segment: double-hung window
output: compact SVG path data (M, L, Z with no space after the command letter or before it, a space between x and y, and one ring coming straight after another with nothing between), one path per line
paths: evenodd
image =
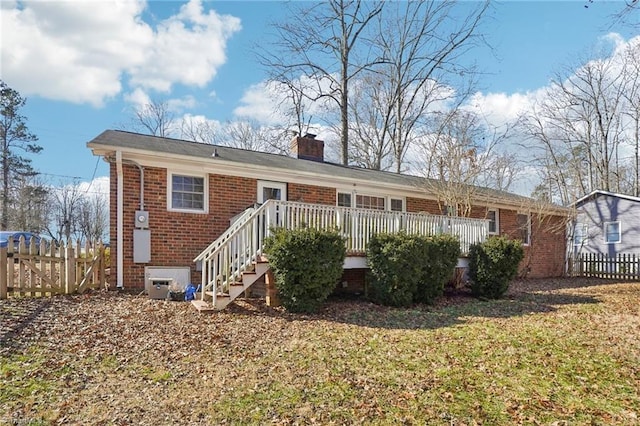
M614 222L605 222L604 226L605 242L609 244L617 243L621 243L621 225L619 220Z
M489 221L489 228L488 233L491 235L495 235L499 234L499 226L498 219L499 221L498 210L496 209L489 209L487 212L487 218Z
M337 192L336 204L340 207L351 207L384 211L402 212L405 211L405 199L397 197L360 194L349 192Z
M586 242L588 235L588 229L587 224L576 223L573 236L574 242L573 242L575 246L581 246Z
M531 227L530 214L518 213L516 217L516 223L518 228L519 236L524 245L530 245L531 233Z
M337 197L337 205L340 207L352 207L352 200L351 193L338 192Z
M196 176L174 173L169 175L169 183L168 187L169 197L169 210L193 212L206 212L207 203L206 182L204 176Z
M385 210L385 198L381 197L356 194L356 208L372 209L377 210Z

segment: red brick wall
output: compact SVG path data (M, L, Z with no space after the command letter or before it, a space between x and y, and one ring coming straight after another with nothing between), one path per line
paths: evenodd
M209 175L209 214L173 212L167 211L167 169L144 167L145 181L144 196L145 208L149 213L149 228L151 232L151 261L147 264L133 264L133 235L135 210L139 210L140 190L139 169L135 166L124 164L123 169L124 178L123 241L123 272L125 288L144 288L144 266L191 266L191 281L197 284L200 280L200 273L195 271L195 266L191 260L228 228L230 219L257 201L257 180L253 179L213 174ZM332 188L288 183L288 200L334 205L336 201L336 190ZM111 215L110 228L112 285L115 286L117 274L117 234L116 230L117 194L117 181L116 166L111 164L110 203Z
M364 294L365 290L365 284L367 268L356 268L352 269L345 269L342 276L333 293L336 294L350 294L355 295L360 294Z
M295 183L289 183L287 190L287 197L289 201L296 201L317 204L336 205L336 189L334 188L316 186L306 185Z
M524 246L525 252L525 257L520 265L520 275L533 278L554 277L564 275L566 231L563 218L559 216L544 216L533 214L531 218L531 231L530 244ZM499 214L499 222L500 234L514 238L520 238L521 234L516 221L517 211L512 210L500 209Z
M171 212L167 211L167 169L145 167L145 208L149 213L149 222L151 233L151 261L147 264L133 264L133 244L134 212L139 209L140 191L139 171L137 167L123 164L124 184L123 276L125 288L144 288L144 266L190 266L192 270L191 280L199 283L200 276L191 260L228 228L230 219L256 202L257 180L253 179L212 174L208 177L209 191L209 214ZM559 218L545 220L541 226L534 218L532 229L532 244L526 248L527 255L521 269L533 277L562 275L564 262L564 234ZM336 188L288 183L288 200L331 205L336 205ZM110 199L111 219L110 223L111 245L111 283L115 286L117 274L116 192L117 184L116 166L111 164ZM440 210L437 201L408 197L406 201L408 211L438 214ZM500 209L500 234L513 236L517 235L515 211ZM349 289L359 291L364 280L362 271L346 272L342 281L347 281ZM473 208L472 217L486 217L486 208ZM555 228L562 228L562 232L558 234Z
M124 181L123 238L123 271L125 288L144 288L144 266L191 266L191 280L196 283L200 281L200 274L196 271L192 260L218 236L228 228L230 219L256 202L257 181L253 179L209 174L209 214L174 212L167 211L167 169L144 167L145 183L144 194L145 208L149 213L149 228L151 232L151 261L147 264L133 264L133 242L134 214L139 208L140 191L139 174L137 167L123 164ZM112 283L116 281L116 254L117 245L116 222L116 185L117 177L114 164L111 168L111 210L112 218L110 226L112 248L111 270Z
M424 212L432 214L440 214L440 208L438 202L434 200L422 199L410 197L406 197L406 211L411 213L415 213Z

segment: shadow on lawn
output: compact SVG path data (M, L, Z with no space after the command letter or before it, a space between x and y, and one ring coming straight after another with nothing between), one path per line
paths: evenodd
M565 294L540 294L526 293L515 297L496 300L480 300L469 297L465 297L463 301L459 301L431 306L418 305L406 309L382 307L363 302L362 309L350 309L342 310L330 307L335 313L331 316L334 321L370 327L394 329L434 329L466 323L470 317L491 318L507 318L531 314L557 311L559 305L592 304L600 302L594 297Z
M7 355L20 352L25 346L29 344L29 336L25 336L23 332L27 327L40 324L44 327L50 319L50 315L47 315L47 311L51 308L51 299L47 298L21 298L17 299L8 299L0 302L0 345L0 354Z
M288 313L281 308L270 308L257 299L246 299L229 308L235 313L243 315L263 315L282 318L292 321L309 321L320 320L368 327L392 329L435 329L466 323L469 317L498 318L507 318L537 313L554 312L561 305L595 304L600 302L596 297L566 293L520 291L497 300L481 300L474 298L465 290L455 294L444 296L434 306L416 305L406 308L396 308L377 305L367 301L363 298L353 298L348 300L333 296L318 313L310 315Z

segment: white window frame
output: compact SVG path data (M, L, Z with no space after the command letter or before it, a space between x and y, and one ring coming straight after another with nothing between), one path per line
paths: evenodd
M376 210L379 211L391 211L391 200L398 200L402 202L402 210L397 212L406 212L406 197L395 196L387 195L377 195L372 193L364 192L359 192L346 190L336 189L336 206L338 206L338 198L339 194L349 194L351 203L350 208L356 208L356 202L357 196L366 196L384 199L385 206L385 210ZM346 206L340 206L343 207L348 207Z
M576 223L574 227L573 234L573 245L576 246L583 246L588 239L589 238L588 229L588 224L584 223ZM580 241L575 240L579 236L578 229L581 229L582 231L580 235L581 237Z
M390 196L388 198L389 211L400 212L405 212L406 210L406 200L404 197L400 197ZM401 210L399 211L395 210L391 210L391 207L392 201L400 201L401 203Z
M263 195L264 195L264 188L270 188L279 189L281 192L281 201L287 201L287 183L285 182L268 181L262 180L258 180L257 185L257 202L261 204L265 202Z
M487 219L489 215L489 212L494 212L495 214L495 221L494 219L495 225L495 231L491 232L492 231L489 231L489 235L499 235L500 231L499 224L499 209L495 208L491 208L487 209Z
M622 230L621 221L610 221L608 222L604 222L604 228L603 226L604 235L604 239L606 244L614 244L621 243ZM616 241L610 241L608 240L608 236L607 227L612 224L617 224L618 226L618 240Z
M167 211L199 214L207 214L209 207L209 180L207 174L197 174L195 173L176 170L177 171L168 171L167 176ZM203 209L189 209L173 207L173 176L179 176L203 179Z
M527 216L527 241L523 241L523 245L525 246L529 246L531 242L532 237L531 232L531 214L528 212L517 212L516 217L516 223L518 223L517 220L517 216L521 215L526 216ZM520 230L520 228L517 229Z
M353 205L353 193L348 191L343 191L337 190L336 195L336 206L340 207L344 207L351 208ZM350 204L349 206L341 206L338 204L339 200L339 194L344 194L349 196L349 200Z

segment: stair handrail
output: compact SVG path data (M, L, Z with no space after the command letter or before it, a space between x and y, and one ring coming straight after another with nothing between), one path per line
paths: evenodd
M203 261L202 274L202 299L204 300L206 290L211 289L213 296L213 304L215 307L217 295L217 287L222 287L229 284L231 279L238 278L251 262L254 259L256 259L262 246L262 241L250 241L255 245L245 257L240 256L240 252L229 255L234 243L238 245L240 241L245 242L249 242L245 240L239 240L241 233L247 231L249 228L257 225L257 218L261 217L265 217L265 226L263 238L269 234L269 224L271 217L265 214L272 206L275 207L277 200L269 200L248 214L241 220L237 220L237 225L233 226L233 230L225 233L225 238L219 238L219 244L211 250L205 250L197 257ZM222 260L229 263L227 272L221 269L226 265L220 265L220 256L225 256L225 250L227 256ZM222 275L223 279L218 286L218 276Z
M218 248L227 240L231 237L231 235L247 221L250 214L256 211L256 205L252 205L246 209L240 214L229 228L215 240L196 257L193 261L195 263L204 260L208 253Z

